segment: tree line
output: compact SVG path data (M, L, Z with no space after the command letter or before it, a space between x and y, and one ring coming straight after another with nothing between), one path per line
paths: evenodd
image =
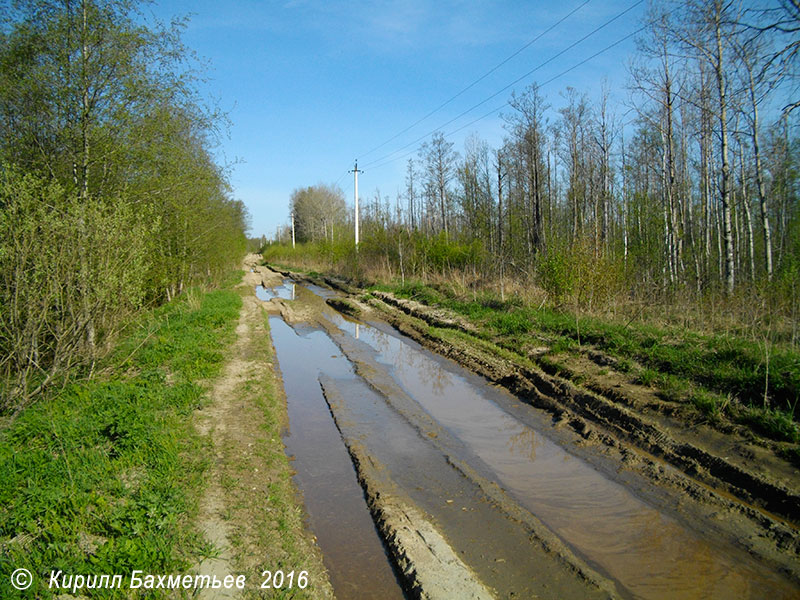
M565 89L561 108L554 112L544 92L535 84L511 96L505 120L506 137L498 149L473 135L460 154L441 132L435 133L407 163L405 187L393 201L379 194L364 202L361 262L380 262L396 273L420 275L433 270L467 269L483 280L507 276L540 285L556 300L569 297L589 306L607 292L658 296L719 293L723 296L754 286L781 288L796 312L800 273L800 219L797 128L800 1L783 0L758 6L736 0L684 0L651 3L635 56L631 57L625 102L614 105L607 85L594 101L572 86Z
M0 309L0 410L18 410L48 386L65 382L76 369L91 370L116 333L138 309L168 301L195 283L213 284L227 273L245 251L246 208L232 197L224 168L217 164L212 151L224 117L200 101L190 53L181 42L182 21L149 24L135 0L30 0L3 3L0 27Z

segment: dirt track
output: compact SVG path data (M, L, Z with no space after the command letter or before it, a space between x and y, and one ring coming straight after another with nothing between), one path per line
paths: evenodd
M627 468L639 471L641 475L711 505L741 516L752 522L751 549L780 558L788 557L787 566L798 572L795 557L800 551L800 537L796 528L800 522L800 480L797 469L784 460L756 445L745 435L735 432L723 435L705 428L694 427L666 417L659 410L636 403L637 397L622 390L599 386L589 389L575 385L572 381L499 357L479 344L449 342L433 335L414 320L422 320L427 324L437 324L433 311L417 303L396 299L388 294L375 293L378 302L373 303L397 329L433 350L454 360L509 390L526 403L547 410L561 424L566 425L584 438L589 444L617 451ZM679 470L680 474L664 468L654 457L660 458ZM401 308L400 315L385 306ZM746 532L750 526L742 524L740 532ZM447 321L443 327L456 327ZM762 537L770 541L762 545Z
M451 359L515 394L513 402L499 400L505 413L524 426L541 431L608 480L627 489L693 534L714 541L706 552L730 551L731 563L766 579L754 587L726 580L719 589L757 597L770 588L775 597L790 597L799 591L797 473L773 457L758 462L764 448L720 456L720 451L743 446L735 436L726 438L684 425L632 391L610 383L580 387L567 379L509 360L507 354L472 336L470 326L451 315L384 294L373 294L369 307L355 297L328 299L341 312L354 314L378 327L384 321L423 346ZM513 497L482 460L476 459L460 440L428 414L362 346L317 302L275 300L268 304L289 323L311 323L325 330L352 364L363 382L361 389L349 383L320 378L332 412L356 465L373 512L396 556L403 555L392 536L393 524L384 525L381 504L388 494L403 498L401 505L418 507L403 514L428 514L420 520L437 529L466 561L465 568L501 596L511 595L515 585L523 585L499 559L488 570L486 556L465 549L465 526L448 520L447 512L413 486L413 478L388 451L380 436L370 432L376 394L415 431L408 444L426 446L426 458L416 457L426 468L439 459L458 476L450 488L442 484L446 494L463 485L483 499L476 504L489 507L524 533L532 556L551 566L534 573L531 567L515 570L554 585L528 588L524 593L555 597L599 595L624 596L633 593L621 582L628 574L603 565L604 556L588 561L557 533ZM501 535L510 548L520 549L510 533ZM698 591L690 586L677 594L695 598ZM408 584L418 590L425 588L411 576ZM508 588L497 587L501 580L510 581ZM276 276L263 270L273 285ZM600 559L600 571L589 565ZM387 412L380 422L393 419ZM651 597L669 597L660 592Z

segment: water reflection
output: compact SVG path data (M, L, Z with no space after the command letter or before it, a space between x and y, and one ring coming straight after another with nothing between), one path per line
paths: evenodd
M511 453L532 461L536 460L536 448L543 445L542 441L537 442L537 437L533 429L525 428L517 433L509 436L509 442L508 449Z
M283 283L279 286L275 286L270 288L266 288L262 285L255 287L256 296L261 300L268 301L276 297L288 300L295 300L295 283L290 279L284 279Z
M302 493L311 528L317 539L337 597L344 598L378 597L401 600L403 595L390 566L368 510L350 458L328 409L317 379L321 373L338 378L355 378L350 364L324 332L305 328L302 334L274 316L269 319L272 337L287 399L289 430L284 437L287 453L293 457L294 479Z

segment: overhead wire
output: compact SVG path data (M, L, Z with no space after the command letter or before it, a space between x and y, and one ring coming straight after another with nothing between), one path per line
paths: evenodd
M339 185L339 184L346 175L351 172L349 170L345 170L339 177L334 184L334 187Z
M371 149L367 152L360 155L361 158L368 156L377 150L385 146L424 121L436 113L500 68L569 18L592 0L586 0L563 17L485 73L425 115L393 136Z
M552 82L595 58L643 31L647 28L647 24L610 44L597 52L575 64L563 71L538 85L538 87L542 87ZM497 107L477 118L443 135L447 138L465 129L486 118L495 114L504 108L510 105L510 101L506 101L503 105ZM372 164L372 169L380 168L386 165L414 154L418 150L414 149L399 156L385 160L376 164ZM391 154L393 154L407 148L407 146Z
M645 0L639 0L632 5L554 55L534 68L486 98L443 124L392 152L367 163L365 167L374 167L378 165L383 166L385 160L417 144L431 135L456 121L509 89L532 74L586 40L643 3ZM574 68L627 39L638 32L634 32L582 62L574 66ZM390 162L402 157L396 157Z
M610 44L601 50L577 63L565 70L540 84L537 84L537 87L542 87L550 83L593 59L614 47L620 44L645 30L648 26L646 25ZM448 133L446 137L457 133L481 120L482 120L496 113L511 104L509 100L501 106Z

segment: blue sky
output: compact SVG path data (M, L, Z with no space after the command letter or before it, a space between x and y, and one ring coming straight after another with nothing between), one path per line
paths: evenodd
M232 164L231 180L235 197L245 202L252 216L251 234L273 236L277 227L287 223L289 197L295 188L321 183L339 183L352 203L352 176L347 174L356 158L365 172L358 181L361 198L374 196L377 190L393 199L403 185L407 155L418 143L401 153L401 158L385 165L374 161L439 128L447 134L508 101L510 89L446 127L441 125L508 85L624 10L637 4L637 0L596 0L532 1L389 0L354 2L339 0L162 0L148 9L163 21L172 16L191 15L183 41L210 64L201 91L228 113L232 127L218 150L220 160ZM631 38L542 88L554 110L562 103L561 92L569 85L595 98L607 78L618 117L625 109L627 73L626 64L636 45ZM513 86L518 92L534 81L542 83L639 28L648 3L642 2L616 21ZM431 117L379 149L368 153L434 109L580 6L572 16ZM496 113L448 137L460 152L468 135L476 134L496 148L505 134L502 120Z

